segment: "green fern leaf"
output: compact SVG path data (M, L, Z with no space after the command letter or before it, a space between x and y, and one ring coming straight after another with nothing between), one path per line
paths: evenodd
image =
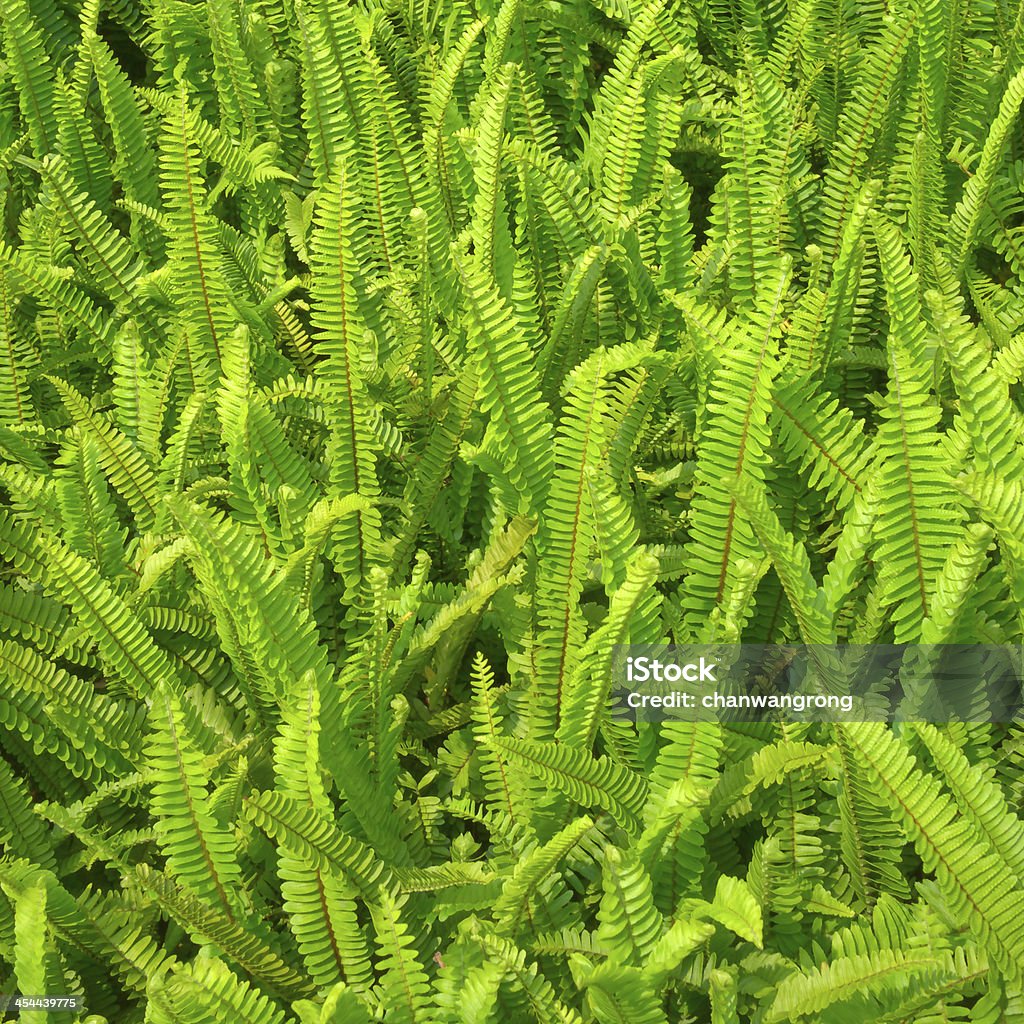
M149 765L154 777L152 804L157 823L157 838L167 858L169 872L201 897L219 908L231 919L243 911L238 895L241 878L231 835L216 822L210 810L201 757L189 719L192 715L171 692L156 692L151 716L153 728L147 752Z
M241 1024L285 1024L285 1014L268 997L237 978L225 964L214 958L196 959L189 968L183 968L169 975L159 975L152 979L148 991L154 1024L195 1024L213 1019L230 1019Z
M597 806L606 810L627 830L634 831L647 787L642 779L607 757L594 758L588 753L556 744L505 737L493 741L496 748L508 761L540 780L559 790L574 801L584 806Z
M386 884L390 879L390 873L384 868L371 850L353 837L346 835L293 799L282 794L262 793L247 797L247 810L251 819L271 836L277 838L288 848L310 865L334 872L351 883L364 899L373 898L379 883Z
M41 158L57 149L56 92L52 65L47 55L43 38L33 16L30 4L22 0L5 0L2 8L5 48L9 62L9 70L18 88L19 106L37 158Z
M772 380L775 376L778 347L777 325L789 275L780 272L763 294L771 296L749 320L733 324L727 349L710 388L713 413L703 435L697 469L698 490L691 515L691 539L687 549L688 574L684 602L691 634L700 636L707 616L721 601L735 575L735 560L757 554L757 545L748 522L722 482L735 475L759 479L763 476L762 459L769 442L768 421Z
M63 992L67 987L61 960L52 942L46 920L46 889L42 884L21 891L15 901L15 917L14 921L15 947L14 977L19 990L26 994ZM42 1024L45 1019L54 1017L63 1024L73 1019L72 1011L58 1011L54 1016L44 1011L30 1008L19 1013L19 1017L25 1020L27 1024Z
M370 908L380 952L378 968L381 972L381 999L389 1020L402 1024L422 1024L431 1018L428 998L429 980L417 957L412 935L401 916L401 910L406 901L382 888L377 901Z
M1012 888L1012 874L1001 855L958 814L954 803L933 778L923 775L904 745L877 723L847 724L841 727L870 768L888 803L913 839L927 870L936 872L939 884L952 906L986 946L994 961L1013 979L1024 973L1024 943L1014 925L1024 910L1024 895Z
M939 412L932 401L922 363L924 327L918 298L919 286L891 226L879 219L875 222L890 311L889 365L890 369L889 393L877 442L879 474L877 557L881 564L884 599L896 605L894 620L896 642L914 633L929 613L935 577L941 568L947 548L956 538L955 492L941 458L937 458Z
M662 930L661 917L654 905L650 876L634 855L624 854L614 846L606 846L604 853L602 874L603 896L598 915L599 924L597 938L609 951L616 962L638 966L649 956Z
M353 493L371 500L379 495L375 464L378 445L368 426L372 407L363 381L359 348L366 338L366 320L360 310L362 282L357 238L360 230L356 214L355 183L349 157L337 154L337 165L318 211L312 254L316 285L314 292L314 325L319 329L327 357L322 368L324 379L331 387L336 427L332 434L330 451L332 483L340 496ZM347 582L353 585L364 577L379 556L380 514L372 507L336 527L337 558Z
M784 980L778 989L767 1019L773 1021L792 1019L793 1014L809 1015L820 1013L833 1005L870 992L884 992L888 987L905 986L918 974L937 971L943 965L939 958L902 953L896 950L879 950L874 953L834 960L823 964L812 972L795 974Z

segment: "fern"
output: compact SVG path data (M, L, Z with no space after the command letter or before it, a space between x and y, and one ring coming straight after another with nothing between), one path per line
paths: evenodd
M912 836L927 868L937 871L939 882L955 909L988 947L993 958L1011 978L1019 976L1024 962L1024 948L1014 926L1020 894L1004 887L1005 862L988 841L975 834L956 813L953 801L941 792L933 781L922 774L900 742L874 724L863 723L844 727L884 788L885 796Z
M620 704L623 647L708 644L729 658L734 645L803 646L818 671L881 645L995 645L1013 655L1024 631L1024 314L1020 119L1024 17L1005 3L700 0L539 5L507 0L177 2L0 0L0 958L4 992L77 995L88 1021L417 1022L994 1021L1020 1016L1024 967L1021 727L981 691L965 721L885 723L774 714L750 721L629 720ZM765 665L764 692L787 678Z

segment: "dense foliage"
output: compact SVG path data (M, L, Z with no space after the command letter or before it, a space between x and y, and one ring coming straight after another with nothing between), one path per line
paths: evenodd
M0 840L0 992L82 995L92 1022L574 1023L1024 1021L1024 731L1014 725L627 725L607 714L614 643L756 640L1021 643L1024 624L1024 141L1024 7L1002 0L478 0L84 0L0 0ZM72 1019L29 1009L24 1022Z

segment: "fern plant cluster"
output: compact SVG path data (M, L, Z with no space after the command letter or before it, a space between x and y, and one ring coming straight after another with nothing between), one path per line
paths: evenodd
M1024 730L1001 723L621 723L608 712L614 646L666 642L1021 643L1024 626L1024 134L1024 7L1005 0L244 0L0 0L0 993L80 996L83 1012L23 1010L21 1021L277 1024L625 1024L1024 1021Z

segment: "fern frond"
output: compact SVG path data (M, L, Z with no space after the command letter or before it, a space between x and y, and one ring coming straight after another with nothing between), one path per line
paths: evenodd
M188 968L180 968L174 973L153 977L148 990L154 1024L195 1024L212 1019L230 1019L243 1024L285 1024L285 1013L268 997L238 978L223 962L214 958L196 959Z
M816 586L810 570L810 561L804 548L785 531L768 502L765 492L749 481L743 481L729 487L734 499L743 511L773 563L798 621L801 636L805 644L829 644L835 641L834 625L825 605L824 597Z
M959 397L959 410L980 471L1015 479L1021 475L1021 446L1016 425L1018 415L1010 400L1006 381L997 373L992 372L992 353L984 332L970 324L949 295L933 291L926 294Z
M1024 485L1019 481L1002 479L985 474L971 474L957 484L979 509L983 517L995 528L1004 564L1004 570L1008 586L1018 610L1024 608L1024 544L1021 540L1024 534Z
M458 263L469 327L469 350L475 362L479 380L481 410L491 417L491 427L510 482L522 506L509 509L511 513L523 512L536 514L542 507L547 494L551 469L551 434L546 409L542 402L525 339L503 300L475 260L460 258Z
M491 77L488 95L476 127L474 156L476 191L473 204L470 232L473 243L474 263L489 283L493 280L503 298L511 298L512 245L501 174L507 107L516 69L514 65L505 65Z
M5 49L9 61L8 68L18 88L19 107L34 150L38 159L57 150L56 92L52 65L30 5L26 0L5 0L2 8Z
M939 412L932 399L925 367L923 344L924 328L918 296L920 288L891 226L878 219L875 223L890 312L889 361L889 393L877 439L878 478L878 554L884 598L896 606L894 621L896 642L912 634L929 614L935 577L942 565L947 548L956 538L955 494L945 464L937 457Z
M921 641L925 644L938 644L951 642L958 621L970 604L969 595L988 562L988 552L994 532L983 524L974 523L967 526L965 534L950 548L945 562L935 584L935 596L930 616L921 623Z
M19 252L15 252L0 241L0 267L10 284L23 294L30 295L49 305L93 347L101 364L109 363L109 350L112 331L109 319L103 316L88 295L52 268L41 264Z
M148 139L145 124L139 104L132 92L130 83L106 44L94 31L84 33L83 42L88 51L95 75L99 97L110 129L119 159L116 168L131 198L154 209L158 207L157 168L156 157ZM153 232L143 230L142 234L148 241Z
M736 972L724 969L717 969L711 972L709 988L712 1006L712 1024L738 1024L738 990Z
M594 820L583 814L551 837L548 841L525 854L519 861L514 871L504 884L498 899L494 904L493 915L499 933L513 933L523 917L529 915L529 902L535 895L541 883L571 851L594 832Z
M610 356L600 349L572 373L566 384L566 403L556 439L554 458L555 467L544 517L545 527L538 539L539 557L548 568L537 587L536 612L538 628L531 736L541 740L550 739L558 729L570 667L584 639L584 625L579 606L585 571L598 538L587 475L598 474L600 452L608 427L605 411L605 378L610 368Z
M948 249L954 268L962 272L971 251L977 241L976 235L1008 141L1015 126L1019 110L1024 99L1024 69L1020 69L1007 83L999 104L999 109L988 130L978 166L965 187L963 196L950 218Z
M242 529L232 519L216 517L186 501L176 500L169 507L192 544L192 559L203 591L215 616L218 632L237 667L251 705L260 714L273 713L286 693L296 691L305 673L314 672L319 679L326 670L326 651L318 644L310 617L297 615L292 594L281 576L272 574L254 533ZM278 624L289 619L294 626L284 633L278 629Z
M148 978L176 964L175 958L161 950L144 925L133 919L132 914L123 907L111 906L95 892L88 890L74 897L52 873L23 861L9 861L0 868L0 878L6 892L18 893L36 886L45 888L48 923L57 937L76 949L84 951L93 963L108 963L129 988L144 992Z
M132 714L105 695L97 694L88 683L71 675L29 648L3 640L0 644L0 662L9 685L3 700L8 727L15 727L38 747L54 753L75 776L93 780L130 771L139 754L138 723ZM86 729L82 726L82 713L88 713L91 725Z
M604 1024L667 1024L668 1019L662 1006L662 1000L646 976L633 967L606 962L598 965L586 975L584 980L589 1005L597 1020Z
M971 764L960 749L935 727L926 723L916 723L913 728L927 748L931 757L942 773L944 780L964 814L1004 860L1009 869L1018 880L1024 877L1024 824L1008 807L1003 793L984 768Z
M218 907L231 919L243 911L238 895L242 877L234 849L233 837L216 821L210 810L204 775L201 750L197 745L190 719L194 713L185 707L171 692L160 690L154 696L151 733L147 751L147 760L154 777L152 804L157 823L157 839L167 858L168 871L205 900Z
M191 936L213 944L246 973L278 992L292 996L309 994L311 987L308 979L283 958L280 952L268 944L261 922L250 915L247 919L234 920L188 890L177 887L171 879L145 864L136 864L129 881L140 889Z
M865 477L870 460L870 447L863 434L862 424L831 395L814 392L813 382L805 376L781 382L772 397L774 407L772 418L783 446L792 459L798 461L811 486L821 489L828 499L835 502L840 508L848 506L855 494L863 489Z
M839 813L839 849L850 878L854 894L866 906L872 908L889 894L906 897L907 884L901 873L902 837L897 824L892 822L887 803L878 788L870 768L859 755L844 731L838 730L836 736L836 751L839 761L841 786L837 801Z
M154 524L158 510L157 483L153 469L147 458L121 431L94 412L84 397L69 384L55 378L49 380L60 394L72 418L91 438L97 450L99 461L115 486L125 498L137 518L140 528L147 529Z
M7 761L3 759L0 763L0 840L12 856L28 858L34 863L49 870L56 869L56 862L52 846L43 823L34 812L32 799L26 782L14 774Z
M413 937L400 914L406 899L396 897L382 887L377 901L370 908L380 952L378 968L381 972L381 1000L389 1019L402 1024L423 1024L430 1019L429 978L417 958Z
M307 969L318 988L343 980L357 990L366 991L370 981L369 951L356 918L355 905L347 888L334 876L316 867L310 868L303 858L282 853L278 861L285 910ZM321 817L328 818L333 811L324 788L319 765L320 727L320 703L315 674L311 670L302 677L302 685L291 697L281 723L275 751L276 774L283 793L309 805Z
M1019 978L1024 970L1024 940L1014 925L1024 911L1024 894L1012 887L1013 876L1001 854L958 813L954 803L933 778L923 774L904 745L877 723L848 723L840 726L866 762L886 799L915 843L927 870L935 872L940 886L957 913L986 946L993 959L1010 978Z
M217 241L210 215L205 206L208 200L199 150L192 136L192 120L186 88L183 82L179 87L173 113L168 114L161 142L160 163L162 189L165 195L170 239L168 255L175 282L175 295L183 323L193 337L192 357L200 380L209 385L219 373L222 340L234 326L232 299L220 271Z
M598 915L599 924L596 936L618 963L638 965L644 962L651 952L662 931L661 917L654 905L650 875L634 855L624 854L615 846L606 846L604 853L602 876L603 895Z
M763 479L762 461L769 442L768 420L772 382L777 369L778 325L789 274L781 271L763 293L768 297L749 319L733 322L726 351L711 383L709 419L702 438L696 473L698 488L691 515L691 538L687 548L688 575L683 603L692 635L700 635L707 616L722 599L734 575L735 560L757 554L757 545L748 522L722 484L725 479L735 476Z
M505 973L512 982L524 995L528 1013L539 1024L582 1024L582 1018L577 1012L560 1001L552 985L534 962L528 962L524 951L516 947L512 942L487 932L482 932L478 937L486 954L504 968Z
M246 138L254 139L262 133L260 129L266 123L268 116L260 90L242 42L242 27L239 23L239 10L224 0L213 0L207 7L209 35L212 46L214 75L221 112L221 127L230 133L240 128Z
M780 984L767 1019L773 1021L791 1019L794 1014L813 1014L822 1012L834 1005L868 993L884 993L888 989L905 987L923 973L938 973L943 965L939 958L903 953L896 950L883 949L870 954L841 958L823 964L812 972L791 975Z
M626 830L635 831L646 788L643 779L607 757L594 757L588 753L557 744L503 737L493 741L496 747L513 765L562 792L572 800L584 806L597 806L608 811Z
M89 196L79 191L62 157L52 156L43 160L40 167L52 203L67 232L75 238L83 262L98 286L128 315L136 317L156 340L162 332L156 317L140 298L137 283L145 268L128 243L106 219Z
M327 357L322 366L323 379L331 388L335 426L329 450L332 482L340 496L355 494L371 500L380 494L376 473L377 443L369 427L372 405L363 380L360 349L366 338L366 318L361 309L363 283L357 238L360 232L354 176L349 157L338 152L335 171L326 188L323 204L318 208L311 256L315 272L314 305L314 325L320 332L320 341ZM335 538L341 570L350 586L363 579L379 555L380 515L372 506L336 528Z
M365 900L375 898L378 885L390 882L390 873L382 866L372 850L353 837L341 832L294 799L281 794L267 792L250 796L246 802L247 812L256 825L278 840L308 864L337 874L351 883Z
M493 671L483 654L478 652L474 659L472 671L472 682L474 694L473 715L481 762L480 774L483 778L489 805L508 814L510 822L527 823L530 817L527 796L514 772L509 769L493 741L502 735L502 718L497 707L497 698L493 691L494 678Z
M24 424L32 420L34 404L30 388L30 382L40 362L39 355L16 311L17 297L10 285L5 271L0 267L0 425Z
M844 227L860 191L860 185L870 177L870 141L879 133L887 115L894 91L893 87L914 37L917 12L903 12L888 22L884 30L862 56L850 102L844 107L836 138L836 148L824 177L823 197L823 250L827 261L838 257Z
M568 680L556 738L561 742L583 749L588 749L596 736L612 683L612 663L616 646L627 642L640 643L653 641L659 636L661 624L659 613L660 595L654 588L658 570L658 560L652 555L641 549L629 561L624 582L613 592L606 620L589 636L579 651L576 666Z
M46 918L46 889L42 884L24 889L14 900L14 936L15 940L14 977L20 991L46 993L66 988L62 962L52 940ZM26 1024L43 1024L40 1019L50 1015L40 1010L29 1009L18 1016L27 1019ZM68 1023L72 1018L71 1011L57 1011L57 1019Z
M152 696L165 686L177 684L177 676L165 652L159 648L121 597L99 574L95 567L54 538L33 534L0 512L0 550L22 571L39 581L68 604L82 625L95 640L103 657L130 694Z

